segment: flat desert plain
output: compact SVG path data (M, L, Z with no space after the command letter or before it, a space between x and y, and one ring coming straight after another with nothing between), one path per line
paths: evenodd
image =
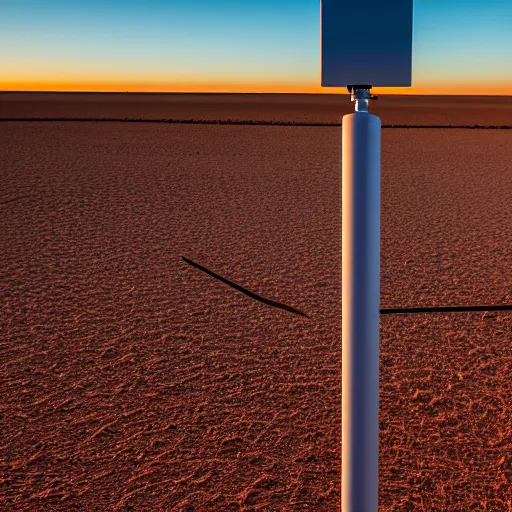
M341 375L341 127L192 125L188 124L42 121L0 121L0 245L2 310L0 352L0 511L169 511L174 512L340 511ZM448 313L381 316L379 511L512 511L512 312ZM512 303L512 130L404 128L382 131L382 219L381 306L389 307L497 304ZM201 117L205 100L170 96L164 113L154 106L166 101L150 96L98 95L3 95L0 117L111 117L131 118L249 119L253 113L286 122L323 115L338 121L351 107L329 98L304 97L302 115L298 97L259 98L267 107L253 111L256 98L209 96L209 114ZM382 123L473 125L503 125L512 98L411 98L380 98ZM258 303L183 262L184 256L264 297L295 306L309 315L309 319Z

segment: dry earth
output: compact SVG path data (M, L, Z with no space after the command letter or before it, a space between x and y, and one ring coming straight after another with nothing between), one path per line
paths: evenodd
M46 93L0 93L0 117L47 117L171 119L240 120L315 123L339 123L342 115L353 112L353 107L347 95L254 94L108 94L74 93L70 94ZM472 96L398 96L383 96L371 106L372 111L381 117L383 124L418 125L512 125L512 97Z
M19 511L316 511L340 510L340 264L340 128L0 122L0 245L2 309L0 351L0 510ZM381 317L380 511L512 511L512 313L488 314L436 314ZM398 130L383 131L382 180L382 306L449 305L510 302L512 298L512 131ZM309 320L259 304L183 263L182 254L263 296L296 306L311 316Z

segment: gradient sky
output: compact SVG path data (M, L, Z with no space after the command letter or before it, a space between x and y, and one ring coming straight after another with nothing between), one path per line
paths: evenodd
M182 91L233 92L337 92L334 88L320 89L320 0L0 0L0 90ZM413 87L409 89L381 89L382 92L425 94L512 94L512 0L414 0L413 59Z

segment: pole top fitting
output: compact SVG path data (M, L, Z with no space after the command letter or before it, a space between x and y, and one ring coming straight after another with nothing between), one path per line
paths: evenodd
M379 98L375 95L372 95L371 92L372 85L364 84L355 84L351 85L348 85L347 88L351 96L351 101L355 102L355 112L368 112L368 104L370 100L376 100Z

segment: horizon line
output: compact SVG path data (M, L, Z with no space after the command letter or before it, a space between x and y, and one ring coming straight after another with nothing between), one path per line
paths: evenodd
M171 95L269 95L294 95L329 96L349 95L348 91L332 92L294 92L268 91L262 92L258 91L254 92L240 91L148 91L89 91L85 90L81 91L69 90L0 90L0 94L8 94L12 93L21 94L117 94L150 95L166 94ZM505 98L512 97L512 94L494 94L472 93L394 93L379 92L378 96L454 96L503 97Z

